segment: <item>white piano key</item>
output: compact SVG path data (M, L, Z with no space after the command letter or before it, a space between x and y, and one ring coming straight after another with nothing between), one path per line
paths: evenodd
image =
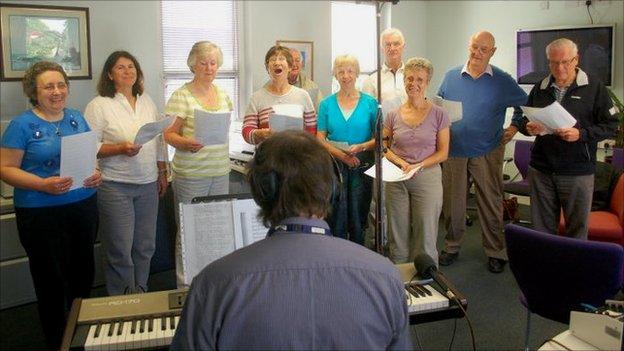
M174 333L174 329L171 328L171 318L173 317L167 317L166 320L166 327L164 333L164 337L165 345L169 345L171 344Z
M164 337L163 332L161 329L161 318L155 318L154 321L153 330L152 335L153 333L153 343L150 343L154 346L165 346L164 343Z
M85 351L90 351L95 350L95 347L96 343L94 338L95 330L97 325L91 325L86 339L84 347Z
M110 326L110 324L106 323L107 324L102 324L102 327L99 334L99 339L97 343L98 347L97 350L108 351L108 345L107 341L109 340L108 333Z
M140 348L148 348L149 346L149 339L148 324L149 320L147 319L143 319L141 324L141 328L139 330L139 342Z
M112 335L109 337L109 341L108 350L112 350L114 351L119 350L118 347L118 337L117 333L119 328L120 328L120 323L115 321L112 325Z
M130 330L131 322L129 321L125 321L122 326L122 334L119 338L119 349L122 350L128 350L132 348L132 343L130 337Z

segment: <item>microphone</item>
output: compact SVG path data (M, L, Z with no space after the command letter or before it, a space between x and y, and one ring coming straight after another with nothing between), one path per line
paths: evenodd
M414 261L414 265L416 272L420 275L422 279L433 279L444 291L446 296L451 300L455 300L456 298L455 294L451 291L455 288L446 278L442 273L438 271L435 263L433 259L427 254L421 253L416 257Z

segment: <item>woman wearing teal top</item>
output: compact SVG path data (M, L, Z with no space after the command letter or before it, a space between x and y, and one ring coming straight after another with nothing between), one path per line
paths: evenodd
M364 228L371 201L372 191L372 179L362 173L374 163L374 139L373 135L377 111L377 101L369 95L360 92L354 87L360 71L358 60L350 55L342 55L335 58L333 72L340 85L340 90L335 94L329 96L322 101L319 107L317 133L318 138L335 159L339 160L339 167L342 177L340 201L335 204L328 219L333 235L349 239L364 246Z
M76 189L70 190L73 183L79 181L68 177L60 177L61 138L90 131L89 126L79 111L65 108L69 87L68 78L62 67L54 62L37 62L26 71L23 81L24 91L34 107L13 118L3 135L0 150L0 178L14 187L14 200L17 227L20 241L28 256L30 270L38 302L39 315L48 348L56 351L60 346L67 315L73 299L89 297L94 275L94 264L93 247L96 235L98 214L95 189L102 181L98 170Z

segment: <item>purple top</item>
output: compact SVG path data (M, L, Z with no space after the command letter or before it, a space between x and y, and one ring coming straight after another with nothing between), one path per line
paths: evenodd
M450 120L446 111L437 105L432 105L431 109L421 124L413 127L410 126L405 123L400 113L400 108L389 112L384 121L384 128L387 128L391 133L392 142L390 148L392 152L410 164L414 164L422 161L434 153L437 147L437 133L444 128L448 128L450 124Z

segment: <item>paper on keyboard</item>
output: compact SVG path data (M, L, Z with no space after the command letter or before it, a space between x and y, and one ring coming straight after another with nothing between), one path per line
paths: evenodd
M533 122L537 122L543 125L547 129L539 135L553 134L555 129L564 128L571 128L577 123L576 119L556 101L551 104L543 108L523 106L521 108L528 119Z
M422 167L420 166L413 169L410 172L406 173L393 163L384 157L382 160L382 180L386 182L396 182L406 180L411 178L416 172L420 171ZM365 171L365 174L373 178L377 177L376 176L375 171L375 164L372 167Z

